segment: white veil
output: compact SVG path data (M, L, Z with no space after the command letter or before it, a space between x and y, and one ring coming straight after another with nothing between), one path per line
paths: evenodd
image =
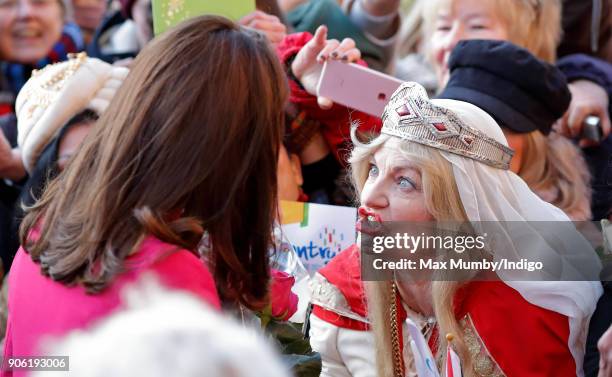
M564 276L577 276L576 261L580 260L580 271L589 276L598 276L601 264L591 245L578 232L563 211L544 201L531 191L525 182L511 171L495 168L475 160L445 151L440 152L451 164L462 202L470 222L494 221L499 222L520 222L524 224L541 221L552 222L566 222L559 225L563 232L546 236L542 234L541 229L533 229L522 225L520 238L515 234L503 240L503 248L495 250L495 259L506 258L517 261L521 258L543 260L558 265L555 270L562 273L553 279L549 276L542 276L542 281L526 281L506 273L498 275L506 284L516 290L531 304L568 316L570 323L570 337L568 343L576 363L578 377L583 375L582 367L588 322L602 293L600 281L564 281ZM476 106L462 101L439 99L430 101L435 105L451 110L466 124L483 132L488 136L507 146L507 142L500 128L491 116Z

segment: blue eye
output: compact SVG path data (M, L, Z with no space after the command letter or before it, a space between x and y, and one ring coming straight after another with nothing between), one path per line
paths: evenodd
M368 174L369 177L373 177L378 176L379 170L377 166L373 164L370 164L370 166Z
M397 183L401 190L411 190L416 188L413 182L409 179L405 177L400 177Z

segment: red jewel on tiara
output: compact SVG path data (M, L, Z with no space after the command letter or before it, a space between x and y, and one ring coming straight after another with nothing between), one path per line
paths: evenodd
M431 124L437 129L435 130L437 130L441 132L447 131L447 128L445 124L440 122L435 122Z
M473 142L474 142L474 138L466 135L462 136L461 136L460 140L468 147L471 147Z
M397 108L396 111L397 113L400 117L407 116L411 115L412 113L411 111L406 104L403 104L403 105Z

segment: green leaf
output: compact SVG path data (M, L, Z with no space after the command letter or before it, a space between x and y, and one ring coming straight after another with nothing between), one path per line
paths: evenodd
M320 376L322 364L320 355L317 353L313 353L308 355L283 355L282 358L283 362L290 367L296 377L318 377Z

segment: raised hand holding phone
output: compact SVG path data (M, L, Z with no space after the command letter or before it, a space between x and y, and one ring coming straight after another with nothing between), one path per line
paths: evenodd
M327 40L327 27L322 24L316 31L313 37L297 54L291 66L292 73L300 82L306 91L313 95L317 96L317 86L323 69L323 65L326 61L333 60L337 60L348 63L356 61L360 59L361 55L360 51L355 47L355 43L351 38L346 38L341 42L335 39ZM330 108L333 104L331 100L327 98L319 96L318 101L319 106L324 109Z
M554 128L563 135L567 137L580 140L579 147L585 147L597 145L601 141L607 138L612 128L610 118L608 113L609 101L608 95L604 88L593 82L586 80L576 80L568 85L572 95L572 99L569 108L563 117L556 122ZM599 118L598 123L594 118ZM594 127L597 122L598 126Z
M381 117L385 107L394 92L403 82L396 78L368 68L355 64L344 64L334 61L327 61L324 66L317 89L317 94L334 102L376 117Z

